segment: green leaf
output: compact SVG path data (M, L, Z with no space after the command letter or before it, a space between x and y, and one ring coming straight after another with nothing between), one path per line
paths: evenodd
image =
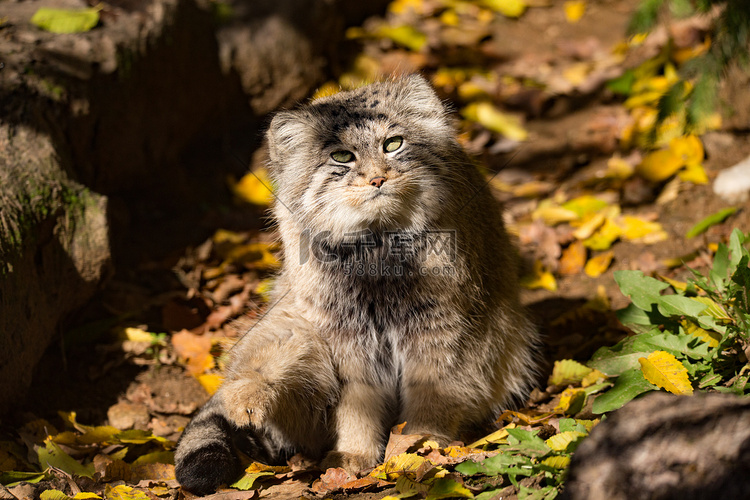
M638 4L637 10L631 19L628 29L628 32L632 34L643 33L648 32L657 21L659 10L664 2L664 0L641 0Z
M633 70L627 70L619 77L609 81L606 86L611 91L618 94L625 95L630 95L633 84L636 80L636 76Z
M531 458L520 455L502 453L478 462L470 460L460 463L454 469L464 475L471 475L482 474L488 476L495 476L504 474L521 475L532 475L532 463Z
M36 12L31 19L31 23L44 30L60 34L85 32L90 30L98 24L99 20L99 12L100 8L95 7L86 9L56 9L41 7Z
M50 477L46 472L31 472L9 471L2 471L0 474L0 484L1 484L7 487L11 487L16 485L21 482L25 482L33 484Z
M653 304L656 304L661 296L660 292L670 286L668 284L653 278L645 276L642 271L621 270L614 273L614 277L622 293L631 298L632 302L638 307L646 311L650 311Z
M666 316L684 316L696 317L708 307L706 304L693 300L690 298L678 295L668 295L664 296L661 296L657 304L659 311Z
M268 471L260 472L247 473L241 478L237 481L229 486L240 490L248 490L252 489L256 480L261 477L273 475L273 472Z
M95 472L93 462L85 466L81 464L65 452L54 442L48 441L45 448L40 447L37 451L40 464L43 469L53 467L62 470L68 474L92 478Z
M602 414L619 408L641 394L658 389L657 387L646 380L643 375L640 368L634 368L623 373L617 380L614 387L610 390L594 399L592 410L594 414Z
M551 450L543 440L537 436L538 431L532 431L521 429L507 429L509 436L509 443L513 445L517 444L524 454L531 456L542 456L550 452Z
M588 435L588 431L584 425L571 418L561 418L559 421L559 428L560 432L580 432Z
M446 498L473 498L474 496L468 489L458 482L451 478L443 477L435 480L427 493L426 500L436 500Z
M41 492L40 496L40 500L70 500L70 497L61 491L57 490L46 490Z
M738 207L729 207L731 208L726 208L706 217L693 226L686 234L686 238L690 239L704 232L709 228L714 225L721 223L738 210Z

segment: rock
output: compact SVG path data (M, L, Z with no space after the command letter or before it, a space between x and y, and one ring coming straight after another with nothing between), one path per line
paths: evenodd
M119 402L108 409L107 416L109 421L109 425L121 430L137 429L146 430L150 421L150 415L146 406L142 404L134 404L123 402Z
M627 405L612 414L595 428L573 456L563 498L574 500L703 499L727 499L750 498L750 398L719 394L699 394L693 397L675 396L663 393L652 393Z
M738 203L746 201L750 194L750 157L748 157L733 166L719 172L714 181L713 188L714 193L720 196L730 203Z

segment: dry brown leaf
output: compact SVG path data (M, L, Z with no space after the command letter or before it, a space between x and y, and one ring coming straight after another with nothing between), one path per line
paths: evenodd
M199 375L214 367L214 361L213 357L210 353L212 342L210 337L193 334L186 330L181 331L172 335L171 341L178 355L182 358L186 360L186 366L189 372L195 376Z
M576 240L562 251L562 255L559 262L558 271L561 275L572 275L580 273L583 269L586 262L587 254L587 249L581 240Z

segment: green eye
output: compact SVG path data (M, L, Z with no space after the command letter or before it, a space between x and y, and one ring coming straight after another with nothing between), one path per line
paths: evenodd
M383 146L384 151L388 153L393 152L399 149L403 143L403 137L399 136L395 136L385 140Z
M354 154L349 151L341 150L343 151L336 151L331 154L331 158L337 162L342 163L348 163L354 160Z

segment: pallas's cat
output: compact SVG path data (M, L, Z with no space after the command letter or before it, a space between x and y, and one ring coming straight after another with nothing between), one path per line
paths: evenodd
M489 192L486 181L458 143L446 109L424 78L414 76L377 83L313 101L297 110L280 112L274 117L267 135L270 152L270 171L277 189L273 211L283 245L283 264L266 313L231 350L224 383L186 428L175 453L177 478L189 490L203 494L233 480L239 472L238 448L257 461L276 462L298 452L322 461L322 467L340 466L352 472L371 467L381 460L390 426L406 421L405 432L428 434L443 445L452 440L463 430L488 421L527 392L534 375L538 334L519 305L515 254L503 226L500 207Z

